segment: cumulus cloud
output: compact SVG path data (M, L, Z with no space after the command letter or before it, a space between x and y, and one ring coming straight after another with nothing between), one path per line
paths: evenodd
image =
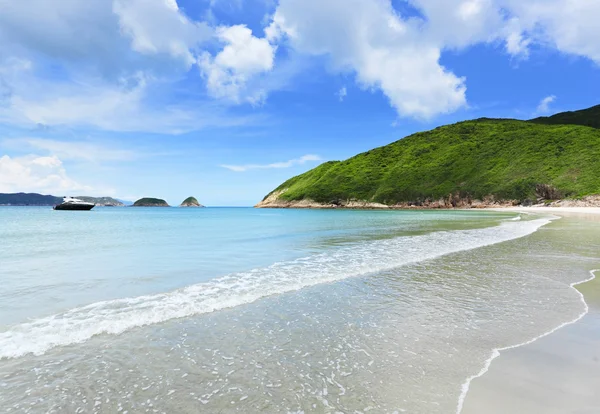
M171 66L174 58L188 66L194 61L193 50L201 43L211 38L212 30L204 23L191 21L178 8L175 0L62 0L58 1L36 0L21 1L0 0L0 40L4 46L0 56L24 54L30 56L37 54L67 65L76 65L78 69L97 70L103 75L115 78L133 72L163 65ZM152 60L144 60L132 50L144 55L154 55Z
M398 13L390 0L280 0L266 33L270 42L287 43L295 50L308 55L329 57L334 71L354 73L358 84L364 88L384 92L400 116L430 118L441 113L451 112L466 105L466 80L444 68L440 63L441 52L450 49L464 49L480 43L503 44L508 55L527 59L532 45L550 47L565 53L583 56L600 64L600 26L595 22L600 14L600 2L583 0L408 0L420 14L409 18Z
M295 49L303 53L317 56L322 55L329 57L334 71L355 73L358 84L365 89L381 90L400 115L421 118L429 118L440 113L451 112L466 105L465 80L448 71L439 63L441 51L439 46L419 35L420 28L416 22L403 20L397 13L389 0L331 0L324 2L320 0L307 0L300 2L293 0L281 0L266 34L271 39L285 39Z
M305 59L325 56L333 73L350 74L361 89L384 94L399 116L426 119L467 106L467 80L442 65L440 59L444 51L468 48L483 42L503 49L512 57L527 58L533 46L548 47L568 54L585 57L600 65L600 24L600 1L586 0L407 0L419 13L409 17L399 13L392 0L281 0L270 2L271 19L265 22L264 37L242 24L214 27L211 18L195 19L185 14L175 0L30 0L26 1L0 0L0 123L82 126L118 131L186 132L208 126L244 125L245 119L228 120L227 106L244 103L262 104L270 91L285 89L295 76L293 56ZM207 93L219 103L213 105L208 99L181 101L177 89L181 80L198 67L204 77ZM212 0L208 4L209 11L219 3Z
M264 98L264 91L260 89L253 89L249 83L255 77L273 69L276 47L270 44L266 38L260 38L253 36L252 31L244 25L217 28L217 35L220 41L225 44L224 48L214 57L207 52L202 55L199 65L207 81L207 89L214 97L225 98L238 103L244 101L248 101L252 103L260 103Z
M596 41L600 36L600 27L597 23L597 18L600 14L600 2L587 0L410 0L413 5L422 12L426 20L424 36L430 37L443 47L467 47L482 42L504 41L508 54L527 58L530 46L536 44L555 49L565 53L583 56L600 64L600 44Z
M308 162L319 161L323 160L317 155L308 154L296 159L268 164L257 164L235 165L221 165L221 167L228 169L235 172L244 172L249 170L258 169L276 169L289 168L296 165L301 165Z
M113 0L113 10L118 17L122 32L130 37L133 49L143 54L158 54L165 53L174 58L182 59L188 67L197 61L192 51L197 45L209 39L212 35L212 29L205 22L194 22L181 13L175 0Z
M556 101L556 96L552 95L551 95L542 99L539 104L536 110L536 114L539 115L547 114L551 111L550 109L550 105Z
M336 94L340 102L343 102L345 98L347 95L347 89L344 85Z
M5 155L0 158L0 192L10 193L17 192L36 192L56 194L64 194L75 191L82 192L90 191L92 188L88 186L80 184L69 177L66 172L61 160L55 156L40 157L32 155L23 157L12 157Z

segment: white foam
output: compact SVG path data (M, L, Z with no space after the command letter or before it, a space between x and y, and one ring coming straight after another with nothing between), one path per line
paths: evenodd
M577 322L583 318L589 311L589 307L586 302L583 294L574 287L576 286L594 280L596 272L600 272L600 269L590 270L590 276L588 279L570 284L570 288L576 291L580 298L584 306L583 312L573 320L564 323L547 332L544 333L526 342L501 348L495 348L492 352L491 356L486 360L483 367L480 372L468 378L463 384L461 388L461 393L459 397L456 414L460 414L463 408L465 399L469 390L472 381L484 375L489 369L493 360L497 358L500 354L503 351L516 348L530 344L557 331L566 326Z
M330 252L292 261L276 263L268 267L230 275L167 293L100 302L15 326L0 334L0 359L19 357L30 353L39 355L54 347L81 343L99 334L120 334L133 328L215 311L250 303L264 297L297 290L313 285L335 281L350 277L369 274L461 251L473 249L526 236L548 223L551 219L541 218L536 220L504 222L498 226L481 229L436 232L424 235L366 242L358 245L344 247Z

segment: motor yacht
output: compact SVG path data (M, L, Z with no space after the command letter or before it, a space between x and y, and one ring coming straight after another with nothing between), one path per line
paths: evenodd
M60 204L53 207L54 210L91 210L95 205L94 203L90 203L76 198L68 197L64 197L63 202Z

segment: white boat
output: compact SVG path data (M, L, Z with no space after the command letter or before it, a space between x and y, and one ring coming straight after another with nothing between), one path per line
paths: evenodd
M90 203L76 198L68 197L64 197L62 203L53 207L54 210L91 210L95 205L94 203Z

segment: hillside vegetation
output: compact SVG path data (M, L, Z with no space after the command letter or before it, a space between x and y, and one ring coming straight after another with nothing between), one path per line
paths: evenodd
M205 206L201 205L195 197L187 197L180 205L180 207L203 207Z
M168 203L164 200L155 198L142 198L138 200L133 204L133 207L169 207Z
M565 112L548 117L542 117L531 120L530 122L554 125L560 124L567 125L578 125L587 126L595 128L600 128L600 105L599 105L586 109L577 111Z
M463 199L528 200L576 197L600 193L600 130L587 126L542 124L538 119L534 122L511 120L479 119L442 127L428 132L418 133L385 146L371 150L344 161L327 162L310 171L286 181L267 196L259 206L268 207L273 203L309 200L319 203L342 205L350 199L390 205L406 203L419 205L430 200L445 198ZM558 115L547 119L559 119Z

